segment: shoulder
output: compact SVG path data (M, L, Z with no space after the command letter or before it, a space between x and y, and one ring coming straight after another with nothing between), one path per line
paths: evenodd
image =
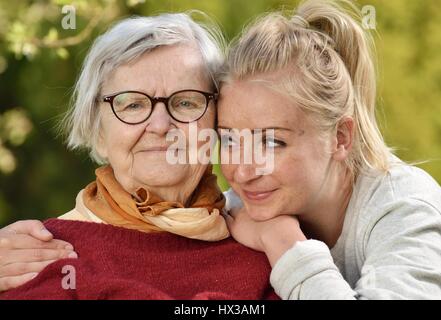
M68 212L58 217L58 219L65 220L79 221L88 222L105 223L89 210L85 205L83 199L83 190L82 190L77 194L75 208Z
M397 160L392 164L390 169L387 173L382 175L368 174L360 176L354 189L352 213L358 217L357 224L358 236L363 238L363 242L366 247L368 242L376 244L380 241L392 242L395 238L397 243L404 243L406 239L412 238L416 241L423 238L427 240L441 241L441 187L427 172L417 167L409 165Z
M72 210L58 217L58 219L65 220L84 221L88 221L88 219L75 209L72 209Z
M386 174L376 174L371 172L360 176L357 181L354 190L354 201L357 205L358 209L364 209L363 212L390 212L403 206L427 207L441 215L441 187L427 172L417 167L406 164L400 161L396 161L391 164L391 167Z
M441 212L441 187L435 180L435 179L422 169L415 166L409 165L402 163L395 163L389 171L385 181L385 187L390 188L392 194L395 199L409 198L425 202L432 205L437 208L437 210Z

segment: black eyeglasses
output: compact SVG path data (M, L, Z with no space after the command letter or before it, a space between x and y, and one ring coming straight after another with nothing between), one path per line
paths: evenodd
M133 91L126 91L104 96L101 101L107 102L111 105L112 111L119 120L127 124L139 124L147 120L152 113L156 103L161 102L165 104L167 111L172 118L177 121L183 123L188 123L199 120L205 113L208 107L210 100L216 101L218 93L209 93L197 90L182 90L174 93L167 97L151 97L143 92Z

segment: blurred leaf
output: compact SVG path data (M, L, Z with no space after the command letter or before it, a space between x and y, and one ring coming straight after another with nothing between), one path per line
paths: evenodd
M26 138L32 129L32 124L23 110L19 108L17 108L6 111L3 115L0 122L2 131L2 137L12 145L17 146L23 144Z
M57 55L62 59L67 59L69 56L69 51L67 49L63 48L58 48L56 51Z
M145 0L126 0L127 6L132 7L134 7L140 4L141 4L145 3Z
M4 174L11 174L16 168L16 160L14 156L10 150L6 148L2 145L0 145L0 171Z
M56 29L52 27L44 38L44 41L48 42L52 42L58 39L58 33L57 29Z

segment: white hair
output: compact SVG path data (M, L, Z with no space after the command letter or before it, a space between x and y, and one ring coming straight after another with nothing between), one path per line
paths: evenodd
M84 148L88 150L92 159L100 164L106 163L106 159L101 158L96 149L100 127L100 114L98 106L98 99L102 85L107 76L119 66L134 60L144 53L161 46L167 46L185 43L194 44L201 52L208 74L213 82L213 87L218 87L217 80L224 58L225 41L219 28L200 11L191 11L187 13L162 14L149 17L133 17L122 20L96 39L86 57L74 88L71 106L61 124L61 128L67 135L67 144L70 149ZM203 24L195 22L190 16L196 12L201 14L207 22Z

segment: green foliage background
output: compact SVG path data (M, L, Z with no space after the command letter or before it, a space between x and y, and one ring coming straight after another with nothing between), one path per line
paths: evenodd
M239 33L245 24L257 15L269 10L294 7L298 1L266 0L101 0L42 0L38 1L22 0L0 0L0 226L19 219L55 217L71 209L78 191L94 178L94 165L85 153L75 154L66 150L62 140L56 133L55 129L60 117L66 110L73 84L91 41L117 19L134 15L150 15L155 13L196 9L204 11L220 23L228 39ZM430 160L420 165L441 183L441 2L437 0L362 0L358 4L375 6L377 19L376 41L379 59L379 120L388 144L397 148L398 156L407 161ZM63 16L61 9L68 3L76 8L76 30L64 30L61 26ZM220 177L219 181L224 188L226 183Z

